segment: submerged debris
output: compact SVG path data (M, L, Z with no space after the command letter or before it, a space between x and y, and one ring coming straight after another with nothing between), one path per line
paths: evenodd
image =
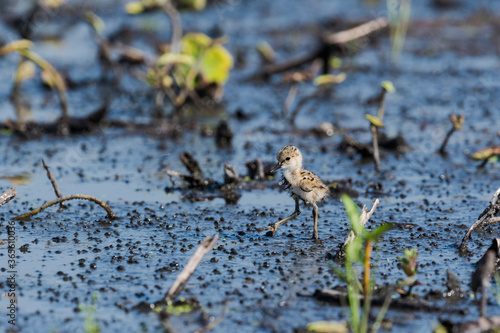
M462 254L467 250L467 245L468 241L471 236L472 232L478 227L500 222L500 216L498 216L500 212L500 203L499 199L500 193L500 186L494 194L492 198L488 207L479 215L478 219L468 230L463 238L461 243L459 249ZM489 218L489 220L485 219Z

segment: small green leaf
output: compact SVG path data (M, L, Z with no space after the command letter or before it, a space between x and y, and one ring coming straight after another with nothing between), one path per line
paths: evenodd
M195 63L195 60L193 56L185 54L167 53L165 53L159 57L157 63L159 66L163 66L167 64L182 64L186 65L191 66Z
M230 70L233 66L233 59L231 55L223 46L219 45L214 45L207 50L204 55L201 64L200 70L205 80L212 83L224 84L229 77Z
M55 9L63 5L66 1L67 0L41 0L40 3L40 5L53 9Z
M340 68L342 65L342 59L338 57L331 57L329 60L329 64L331 68L336 69Z
M369 114L367 114L366 113L365 118L369 120L371 124L375 126L380 128L384 128L385 127L382 121L377 117L373 116Z
M362 263L363 261L363 239L357 235L352 242L347 245L345 251L346 255L346 259L347 258L353 262L357 262Z
M145 8L142 2L138 1L132 1L134 2L127 3L125 7L127 13L133 15L138 14L144 11L145 9Z
M392 82L390 81L383 81L382 80L381 85L388 93L394 93L396 90Z
M346 79L346 75L345 73L341 73L337 75L327 74L321 75L315 78L313 82L313 84L319 86L319 85L330 84L337 84L342 82Z
M270 62L273 62L275 59L276 54L275 53L271 45L266 41L261 41L257 44L256 48L265 59Z
M483 160L488 159L495 155L500 155L500 146L493 146L495 147L491 147L480 150L476 152L471 155L471 158L475 160Z
M379 237L380 237L386 232L392 229L394 227L390 224L385 224L381 225L374 230L368 233L367 238L369 240L373 242L377 241Z
M212 39L206 35L202 33L187 33L182 39L181 43L182 45L182 49L181 53L189 55L195 58L198 58L202 52L212 44Z
M332 321L315 321L317 322L312 322L306 325L306 330L311 332L324 333L346 333L348 332L348 328L346 323L344 322Z
M174 0L174 3L178 5L180 7L184 9L190 9L199 10L203 10L206 6L206 0Z

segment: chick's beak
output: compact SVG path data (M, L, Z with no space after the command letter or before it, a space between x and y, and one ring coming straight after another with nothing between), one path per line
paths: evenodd
M273 174L279 169L282 167L281 163L278 162L275 167L271 170L272 175Z

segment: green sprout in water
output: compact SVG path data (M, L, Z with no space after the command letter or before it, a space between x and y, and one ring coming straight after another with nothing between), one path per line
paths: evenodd
M163 89L175 106L179 106L183 105L188 97L192 97L196 99L196 91L201 91L214 85L219 91L228 79L230 71L233 66L233 59L231 55L222 45L226 40L225 38L213 39L201 33L191 33L185 35L181 41L181 48L180 53L167 52L160 56L157 61L156 66L148 71L147 78L148 84Z
M18 104L19 98L20 83L33 77L35 73L35 64L41 68L41 79L49 86L56 89L59 95L60 104L62 112L62 123L61 134L68 134L68 106L67 91L65 81L56 69L46 60L32 50L34 44L30 41L25 39L16 40L0 48L0 57L16 51L21 57L17 67L14 79L14 87L12 91L12 96L17 111L18 121L18 127L23 131L24 123L23 114L19 110Z
M400 262L400 266L403 271L407 277L407 278L403 280L398 283L398 287L402 288L409 285L408 290L405 292L401 290L402 296L405 297L410 296L412 288L417 285L422 285L416 280L418 271L418 266L417 259L419 255L416 248L412 248L411 250L403 249L404 257L397 257Z
M195 102L201 102L200 95L208 96L214 99L220 98L223 92L222 87L228 79L230 71L234 65L232 55L221 45L227 41L225 37L213 39L201 33L190 33L183 36L181 21L176 6L182 6L192 2L193 9L202 2L204 8L205 2L196 0L191 1L187 0L142 0L128 3L125 8L129 14L138 14L148 10L162 10L170 17L172 25L172 37L171 43L167 51L158 57L154 65L150 67L146 75L146 83L158 89L157 102L157 107L162 106L163 96L166 94L176 109L187 103L189 98Z
M349 322L352 332L361 333L367 332L369 328L368 322L372 296L375 280L371 274L371 256L373 247L384 233L391 229L391 225L385 224L380 226L369 232L361 222L358 207L348 195L343 194L341 198L343 203L351 225L351 229L355 236L354 240L347 244L345 254L345 273L338 268L334 268L334 271L339 277L347 282L347 288L349 307ZM380 311L371 330L376 331L380 325L388 309L390 297ZM363 267L363 276L362 283L360 283L360 275L357 270L359 266ZM364 297L363 308L361 311L361 295Z
M94 293L92 296L91 304L88 306L84 304L79 304L79 310L83 312L85 318L84 325L84 333L100 333L101 329L98 321L95 315L97 307L97 301L99 296L98 293Z
M405 249L403 249L403 251L404 257L397 257L401 264L401 266L404 272L409 278L413 278L416 274L418 270L417 260L419 253L418 253L416 248L412 248L411 250Z
M126 11L130 14L138 14L147 11L152 10L165 5L165 3L170 2L170 0L142 0L140 1L135 1L127 3L126 7ZM173 3L178 6L182 8L188 9L201 10L205 8L206 4L206 0L174 0Z
M379 149L378 140L378 134L379 128L385 128L383 121L385 111L386 97L386 93L395 93L395 88L391 81L382 81L381 84L382 88L380 94L374 99L379 101L379 105L378 112L377 116L373 116L369 114L365 115L366 119L370 122L370 130L372 135L373 149L373 155L376 171L379 172L381 168Z

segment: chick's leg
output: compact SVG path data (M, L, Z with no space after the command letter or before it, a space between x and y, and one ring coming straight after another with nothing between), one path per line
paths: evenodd
M273 238L278 228L278 227L283 224L298 217L299 216L301 212L299 206L299 198L294 198L295 200L295 210L293 214L279 221L269 225L268 227L260 228L255 228L259 231L272 230L273 232Z

